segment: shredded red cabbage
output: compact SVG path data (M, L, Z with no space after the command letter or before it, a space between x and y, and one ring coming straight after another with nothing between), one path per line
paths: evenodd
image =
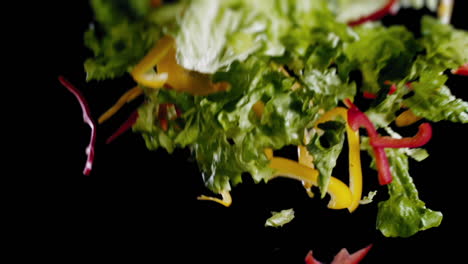
M84 122L88 124L91 129L91 133L90 142L86 149L87 158L85 166L83 172L84 175L88 176L91 172L94 159L94 152L96 140L96 126L94 120L92 119L90 109L86 100L82 93L78 89L62 76L59 76L58 79L61 84L66 88L75 96L79 103L82 109Z

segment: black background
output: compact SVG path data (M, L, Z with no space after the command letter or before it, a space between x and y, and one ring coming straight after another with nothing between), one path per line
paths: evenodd
M125 106L117 115L97 128L96 156L91 176L87 177L81 174L86 158L85 151L89 138L89 127L83 123L80 107L76 100L57 80L57 75L63 75L78 87L88 100L95 119L118 99L121 94L134 84L130 78L103 82L86 82L82 62L92 54L83 46L83 34L94 18L86 1L62 1L43 14L41 27L45 34L37 41L46 45L41 54L48 64L41 89L45 91L46 99L43 105L39 130L45 131L39 148L48 150L43 156L36 169L43 172L34 182L40 183L25 208L24 232L17 242L31 247L27 254L38 260L61 261L105 261L174 263L301 263L310 249L319 260L329 262L343 246L353 252L371 243L375 245L362 263L451 263L463 257L466 221L463 215L466 211L466 194L468 126L441 122L433 125L434 135L427 147L431 157L420 163L410 161L411 174L423 200L429 208L443 212L444 218L440 227L421 232L409 238L385 238L375 228L377 203L361 206L352 215L345 210L335 211L326 208L327 199L309 199L299 182L279 178L266 184L256 184L248 177L232 191L233 203L229 209L214 203L195 199L201 194L210 194L203 186L201 175L187 150L177 150L172 156L163 151L148 151L140 135L127 132L111 144L104 144L106 140L139 104L138 100ZM263 226L271 212L293 207L297 215L292 222L278 229ZM386 17L385 23L404 23L417 30L421 12L405 11L394 17ZM453 76L449 82L454 94L468 101L468 77ZM380 198L386 197L386 188L378 185L375 171L365 170L365 192L376 189ZM467 28L462 7L457 7L453 21L457 28ZM344 167L336 175L348 173Z

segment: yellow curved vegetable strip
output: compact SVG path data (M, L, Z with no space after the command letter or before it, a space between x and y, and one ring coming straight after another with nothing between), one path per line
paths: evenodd
M270 167L276 170L273 175L273 178L280 176L282 176L298 180L307 182L314 185L317 185L318 171L316 170L301 164L295 161L279 157L273 157L270 163ZM351 205L352 201L352 194L347 185L335 178L331 177L329 187L327 191L331 198L327 208L334 209L342 209L347 208Z
M314 169L313 158L309 153L305 146L298 146L298 162L301 164L311 168ZM310 182L304 181L302 183L309 197L312 198L314 197L314 194L311 189L313 185Z
M342 107L337 107L325 113L316 123L319 124L325 122L334 120L337 116L341 116L346 122L346 128L348 141L349 157L349 187L351 191L353 199L351 204L348 208L349 211L352 212L359 206L359 201L361 200L362 192L362 172L360 156L360 152L359 131L355 131L348 125L347 118L347 109Z
M135 66L131 74L136 82L146 87L158 89L162 87L168 78L168 73L162 73L156 74L154 70L155 65L164 58L164 57L169 51L174 43L174 42L170 36L166 36L161 38L145 57Z
M220 193L223 199L219 199L219 198L202 195L196 198L199 200L204 200L213 201L218 203L226 207L229 207L232 203L232 198L229 191L223 191Z
M359 130L353 131L349 125L346 126L347 132L348 141L349 157L349 178L350 176L349 187L353 196L353 200L348 210L352 213L359 205L359 201L361 200L362 192L363 179L362 178L362 172L360 156L360 151Z
M416 115L409 109L403 112L399 115L397 117L395 120L395 124L399 127L409 126L410 125L422 119L423 118Z
M264 151L265 154L268 159L271 160L273 157L273 150L270 148L265 148Z
M98 121L99 125L111 117L127 103L133 100L140 95L143 94L143 90L140 87L136 86L128 91L120 97L116 103L103 114L99 117Z

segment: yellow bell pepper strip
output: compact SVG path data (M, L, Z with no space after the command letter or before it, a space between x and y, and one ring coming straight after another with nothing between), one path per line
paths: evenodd
M361 200L362 192L363 179L362 178L362 172L360 156L360 151L359 130L354 131L348 124L347 109L342 107L337 107L327 112L317 121L317 125L324 122L335 120L337 116L341 116L346 122L346 127L348 143L349 167L349 187L353 197L352 203L348 208L349 211L352 212L359 206L359 201Z
M395 122L396 126L401 127L408 126L415 123L423 118L416 115L409 109L400 114L396 117Z
M270 148L266 148L265 147L264 152L268 160L271 160L273 157L273 150Z
M299 164L301 164L311 168L314 169L313 158L307 150L305 146L298 146L298 160ZM311 189L313 185L309 182L305 181L301 181L309 197L312 198L314 197L314 194Z
M219 198L202 195L196 198L199 200L207 200L216 202L226 207L229 207L232 203L232 198L229 191L223 191L220 193L223 199L219 199Z
M131 73L135 81L139 84L146 87L157 89L162 88L168 78L168 73L163 72L158 74L154 71L154 68L158 62L162 60L170 50L174 43L173 39L169 36L163 36L149 52L134 68Z
M272 179L277 177L282 176L302 181L305 181L316 186L317 186L318 172L317 170L311 168L301 164L295 161L280 157L273 157L270 163L270 167L275 170ZM329 187L327 191L331 198L328 204L328 208L333 209L342 209L347 208L351 205L352 201L352 194L347 185L335 178L331 177Z
M125 104L130 102L139 96L143 94L143 90L140 87L136 86L135 87L131 89L122 95L114 105L98 118L98 123L101 124L107 120L111 117L122 108Z

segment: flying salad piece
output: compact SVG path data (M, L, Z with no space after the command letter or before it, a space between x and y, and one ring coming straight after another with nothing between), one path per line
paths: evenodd
M442 214L427 208L421 200L409 173L408 159L424 160L428 153L422 148L432 137L431 122L444 121L468 123L468 102L454 96L446 85L448 72L465 75L468 58L468 33L449 25L453 1L339 0L330 1L320 0L185 0L169 2L145 0L91 0L96 21L85 34L85 44L95 55L84 63L88 81L114 79L130 73L136 83L98 121L103 123L128 102L139 96L145 96L144 102L108 141L130 128L141 134L150 150L162 148L171 153L177 148L189 148L193 154L210 194L200 195L199 200L211 200L227 206L232 203L231 188L242 182L242 173L249 173L255 182L267 182L278 177L286 177L301 181L310 197L318 190L321 198L329 197L328 208L355 211L362 200L363 166L375 168L377 180L366 174L366 180L388 186L389 199L378 203L377 228L386 236L407 237L441 223ZM440 19L430 16L422 16L420 33L418 37L402 25L386 26L378 21L383 16L395 14L403 7L420 8L426 6L439 14ZM348 146L349 178L347 184L332 175L346 140ZM275 156L275 151L291 145L298 147L298 160ZM397 132L398 126L419 126L418 132L413 137L401 137ZM365 150L373 160L371 164L361 164L361 150Z

